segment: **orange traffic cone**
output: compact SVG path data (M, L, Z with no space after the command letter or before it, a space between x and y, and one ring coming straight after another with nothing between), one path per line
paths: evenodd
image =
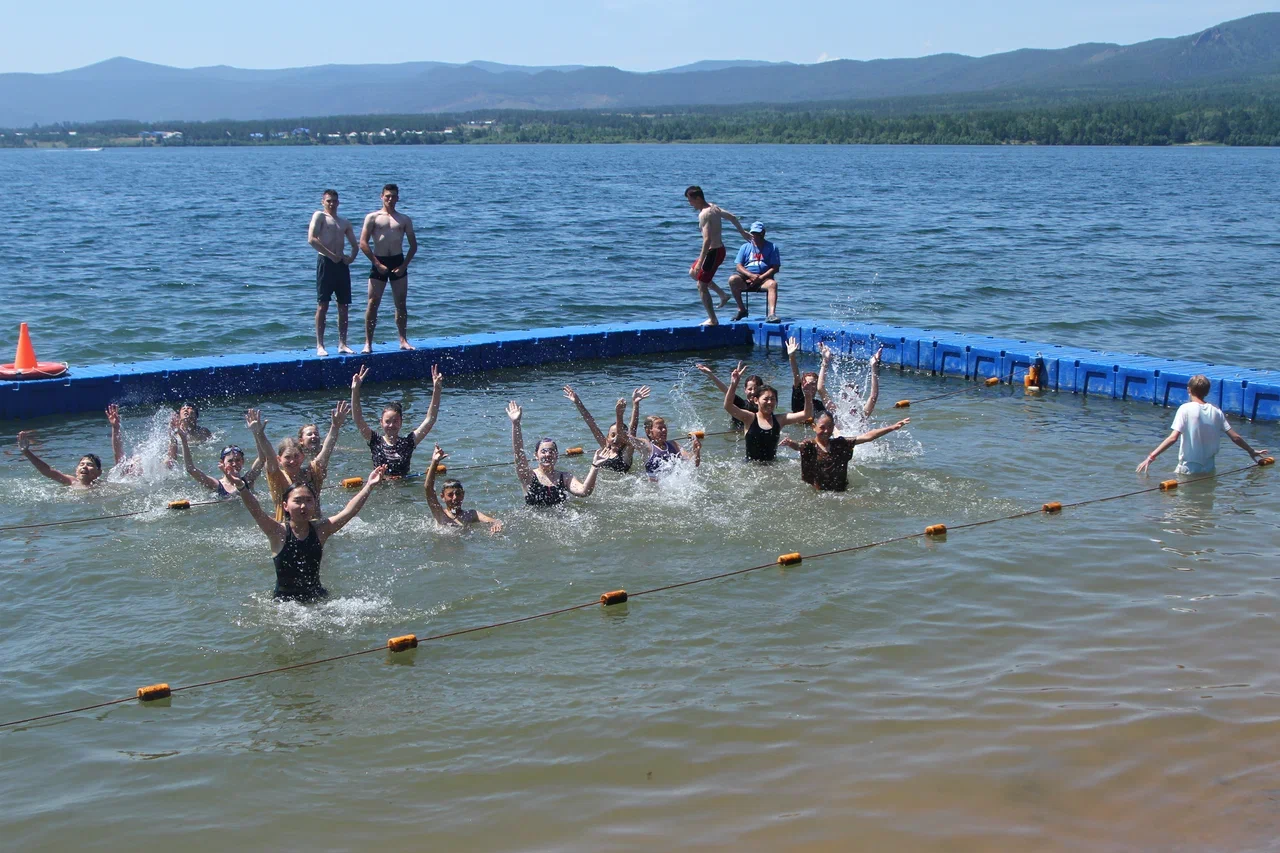
M14 363L0 365L0 380L11 380L49 378L57 377L67 372L68 365L60 363L38 363L26 322L20 324L19 338Z
M19 338L15 357L14 368L18 370L26 371L35 370L37 363L37 358L30 337L27 323L23 322L20 325Z

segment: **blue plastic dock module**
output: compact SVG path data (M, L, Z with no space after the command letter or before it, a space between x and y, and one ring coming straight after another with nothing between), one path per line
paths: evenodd
M1006 383L1021 385L1031 365L1041 361L1045 374L1043 389L1150 403L1162 407L1175 407L1188 400L1186 385L1191 376L1204 373L1213 383L1208 401L1222 408L1228 416L1263 421L1280 421L1280 372L1110 352L989 336L874 324L834 324L817 321L795 321L776 326L755 326L755 346L784 348L787 337L796 336L805 352L816 352L820 342L842 353L865 359L881 346L883 364L906 370L973 381L996 376Z
M69 373L56 379L0 382L0 421L100 410L112 402L127 405L343 387L349 387L352 374L366 364L377 382L429 378L432 364L453 375L513 367L683 351L703 351L736 346L750 346L758 324L740 324L711 327L672 323L631 323L625 324L535 329L431 339L421 342L414 352L389 349L367 355L317 357L312 351L293 351L168 360L72 368Z
M530 365L753 345L767 350L784 352L787 337L797 336L804 351L815 353L820 342L863 360L882 346L885 366L970 381L992 377L1020 386L1030 366L1040 360L1045 370L1044 390L1140 401L1165 408L1187 402L1187 380L1201 372L1213 381L1209 400L1233 417L1264 421L1280 421L1280 372L1125 354L982 335L873 324L796 321L780 324L746 323L710 327L670 323L641 323L537 329L426 340L414 353L389 350L368 355L318 357L307 351L222 356L79 368L58 379L0 383L0 420L99 410L112 402L126 405L342 387L348 387L352 373L367 363L378 382L428 378L432 363L451 375Z

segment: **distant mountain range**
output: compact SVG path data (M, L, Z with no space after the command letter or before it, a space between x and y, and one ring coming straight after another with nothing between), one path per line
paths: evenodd
M812 65L710 60L657 72L635 73L608 67L561 66L528 67L478 61L462 65L426 61L388 65L331 65L275 70L250 70L222 66L182 69L118 58L73 70L48 74L0 74L0 127L122 119L142 121L287 118L301 116L462 112L489 109L632 109L645 107L807 102L1018 90L1032 93L1056 90L1103 94L1126 90L1166 90L1280 74L1280 13L1265 13L1227 22L1195 34L1128 45L1084 44L1057 50L1026 49L977 58L954 54L867 61L837 60Z

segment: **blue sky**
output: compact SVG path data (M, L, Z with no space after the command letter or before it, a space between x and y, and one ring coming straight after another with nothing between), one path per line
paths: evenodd
M467 3L377 2L218 0L197 3L186 0L63 0L57 3L5 0L0 6L4 29L0 36L0 71L61 71L120 55L180 67L221 64L259 69L332 63L373 63L430 60L461 62L478 59L525 65L581 64L611 65L630 70L653 70L705 59L767 59L808 63L831 58L865 59L918 56L943 52L983 55L1025 47L1057 48L1088 41L1124 43L1192 33L1223 21L1280 8L1280 2L1177 0L1079 0L1069 3L993 0L901 0L887 3L832 0L744 0L712 5L691 0L545 0L541 3L494 0Z

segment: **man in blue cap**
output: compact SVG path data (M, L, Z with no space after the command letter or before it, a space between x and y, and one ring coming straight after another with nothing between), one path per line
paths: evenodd
M767 313L766 322L773 323L779 322L776 312L777 294L776 275L780 269L780 255L776 246L765 238L764 222L756 221L749 227L751 242L744 243L737 254L735 273L730 276L729 283L738 307L734 322L748 317L748 310L742 298L742 293L765 292L767 297Z

